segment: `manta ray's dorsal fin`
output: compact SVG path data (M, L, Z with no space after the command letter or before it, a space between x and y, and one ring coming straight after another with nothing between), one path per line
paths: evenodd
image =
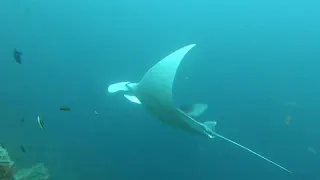
M139 97L142 93L144 96L148 96L148 98L156 98L157 101L166 102L172 102L172 88L176 73L181 61L184 57L196 44L191 44L177 50L164 58L159 62L152 67L144 76L135 88L135 91Z

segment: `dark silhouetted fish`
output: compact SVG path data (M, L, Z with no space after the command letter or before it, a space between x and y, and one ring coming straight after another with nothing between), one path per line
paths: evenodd
M71 111L71 108L66 106L62 106L64 107L60 107L60 110L63 111Z
M14 58L17 63L22 64L22 58L21 60L22 53L15 48L14 49Z
M23 153L27 152L26 151L23 145L21 145L20 148Z

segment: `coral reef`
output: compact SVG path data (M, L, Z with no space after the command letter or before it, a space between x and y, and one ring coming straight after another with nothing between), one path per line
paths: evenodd
M7 151L2 147L0 147L0 180L50 180L50 175L48 170L44 165L43 163L36 164L36 165L30 168L26 169L21 169L16 173L14 173L13 169L13 165L14 163L10 158Z
M0 180L10 180L14 179L13 167L13 162L10 158L7 151L2 147L0 147Z
M22 169L18 171L15 175L15 180L50 180L50 176L47 167L46 169L43 163L39 163L32 167L27 169Z

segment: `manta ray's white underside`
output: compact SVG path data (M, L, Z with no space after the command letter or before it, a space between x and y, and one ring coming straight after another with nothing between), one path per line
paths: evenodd
M176 72L183 58L196 44L191 44L177 50L164 58L152 67L143 77L139 83L121 82L113 84L108 87L108 92L111 93L122 92L125 98L134 103L144 105L148 111L152 112L158 119L167 124L195 134L202 135L211 138L218 137L246 150L251 153L284 170L291 173L291 171L244 146L225 137L219 134L215 130L216 122L212 121L200 122L195 119L207 109L207 106L202 104L192 105L184 107L178 108L174 105L172 98L172 89L175 78Z

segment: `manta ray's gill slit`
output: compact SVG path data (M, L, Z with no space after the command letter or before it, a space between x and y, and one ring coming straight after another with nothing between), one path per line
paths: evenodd
M246 147L240 144L225 137L215 132L212 132L214 136L218 137L227 141L241 148L246 150L251 153L261 158L274 165L287 172L291 173L293 172L284 167L272 161L261 155Z

